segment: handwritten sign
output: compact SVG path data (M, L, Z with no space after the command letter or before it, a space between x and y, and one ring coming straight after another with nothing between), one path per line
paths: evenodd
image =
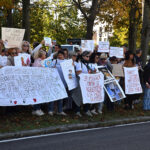
M27 65L28 66L29 66L31 62L31 57L30 59L31 56L29 54L21 53L20 52L19 56L15 56L14 59L15 66L22 66L23 63Z
M117 77L124 77L123 68L122 64L112 64L113 68L112 70L112 74Z
M117 47L110 47L109 57L110 56L111 57L116 56L118 58L124 58L124 53L123 48Z
M7 66L0 69L0 106L6 106L25 105L29 105L34 104L45 103L62 99L67 97L67 94L64 86L57 71L57 69L53 68L32 67L17 67Z
M142 93L142 88L140 82L138 70L138 67L132 67L130 68L124 67L125 79L125 93L128 94L133 94Z
M82 51L89 51L93 52L94 50L94 40L81 40L81 45Z
M124 97L126 97L122 89L116 80L112 80L114 81L105 84L104 88L109 97L112 103L113 102L126 98Z
M68 59L70 60L67 60L63 62L60 64L62 69L65 80L67 84L69 90L75 89L77 86L77 80L74 67L73 64L73 63L72 59Z
M7 56L1 56L0 54L0 66L6 66L7 64Z
M41 65L44 67L50 67L48 68L52 67L53 64L52 61L51 57L49 57L41 61Z
M105 42L99 41L98 53L99 52L100 52L103 53L101 52L108 53L109 51L109 42Z
M52 45L52 41L51 38L47 37L44 37L45 45L46 46L51 46Z
M2 39L3 41L7 41L7 44L5 44L6 48L20 47L22 41L24 36L25 30L25 29L12 28L8 28L2 27Z
M82 95L83 100L83 104L89 103L93 104L91 103L99 103L104 101L104 75L102 73L92 74L82 74L84 73L80 74L80 84Z

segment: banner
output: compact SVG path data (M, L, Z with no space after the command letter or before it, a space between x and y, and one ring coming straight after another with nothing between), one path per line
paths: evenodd
M109 57L113 57L114 56L118 58L124 58L124 53L123 48L117 47L110 47Z
M48 68L52 67L53 63L52 65L52 61L51 57L49 57L41 61L41 65L44 67L50 67Z
M51 46L52 45L52 41L51 38L47 37L44 37L45 45L46 46Z
M25 31L25 29L12 28L8 28L2 27L2 39L4 42L5 43L6 43L7 40L7 44L5 44L5 46L7 48L20 47L23 40L24 35Z
M98 53L99 52L104 53L102 52L106 53L109 53L109 42L105 42L99 41Z
M7 56L1 56L0 54L0 66L6 66L7 64Z
M109 97L112 103L113 102L126 98L124 97L126 97L122 89L116 80L112 80L114 81L105 84L104 86L105 90Z
M83 101L83 104L90 103L90 104L103 102L104 100L104 75L102 73L92 74L84 74L82 73L78 76L80 76L80 84Z
M63 62L60 64L62 69L63 74L69 90L75 89L77 86L77 80L74 67L73 64L73 63L72 59L68 59L70 60L67 60Z
M120 77L124 77L123 67L122 64L112 64L113 67L112 72L113 76Z
M23 63L28 66L29 66L31 62L31 58L29 57L32 57L28 54L24 53L20 53L19 55L14 57L14 60L15 66L24 66L22 65Z
M29 105L34 104L45 103L62 99L67 97L67 94L64 86L57 71L57 69L53 68L32 67L17 67L7 66L0 69L0 106L6 106L25 105Z
M81 40L81 45L82 51L89 51L93 52L94 50L94 40Z
M132 67L130 68L124 67L125 79L125 93L128 94L133 94L142 93L142 88L140 82L138 70L138 67Z

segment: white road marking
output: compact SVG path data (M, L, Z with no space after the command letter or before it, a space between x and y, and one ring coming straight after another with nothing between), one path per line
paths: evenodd
M5 140L1 140L0 143L3 143L10 142L23 140L30 139L45 137L52 136L67 134L75 133L84 132L98 130L107 129L121 127L130 126L144 124L150 123L150 121L145 121L147 122L132 123L128 124L114 125L115 126L101 127L95 128L85 129L79 130L69 131L57 133L44 134L42 135L33 136L18 138L11 139Z

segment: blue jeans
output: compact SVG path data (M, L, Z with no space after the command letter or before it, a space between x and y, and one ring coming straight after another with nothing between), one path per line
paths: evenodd
M63 100L59 100L55 102L57 102L58 113L61 113L63 110ZM54 102L50 102L48 107L48 111L51 112L55 111L54 110Z
M35 104L37 105L33 105L33 109L34 111L42 109L41 108L41 104Z

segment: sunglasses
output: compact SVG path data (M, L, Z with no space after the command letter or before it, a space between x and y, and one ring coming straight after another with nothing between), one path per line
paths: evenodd
M25 47L29 47L29 45L22 45Z
M84 56L88 58L91 56Z
M10 54L12 55L17 55L17 53L15 52L13 53Z

